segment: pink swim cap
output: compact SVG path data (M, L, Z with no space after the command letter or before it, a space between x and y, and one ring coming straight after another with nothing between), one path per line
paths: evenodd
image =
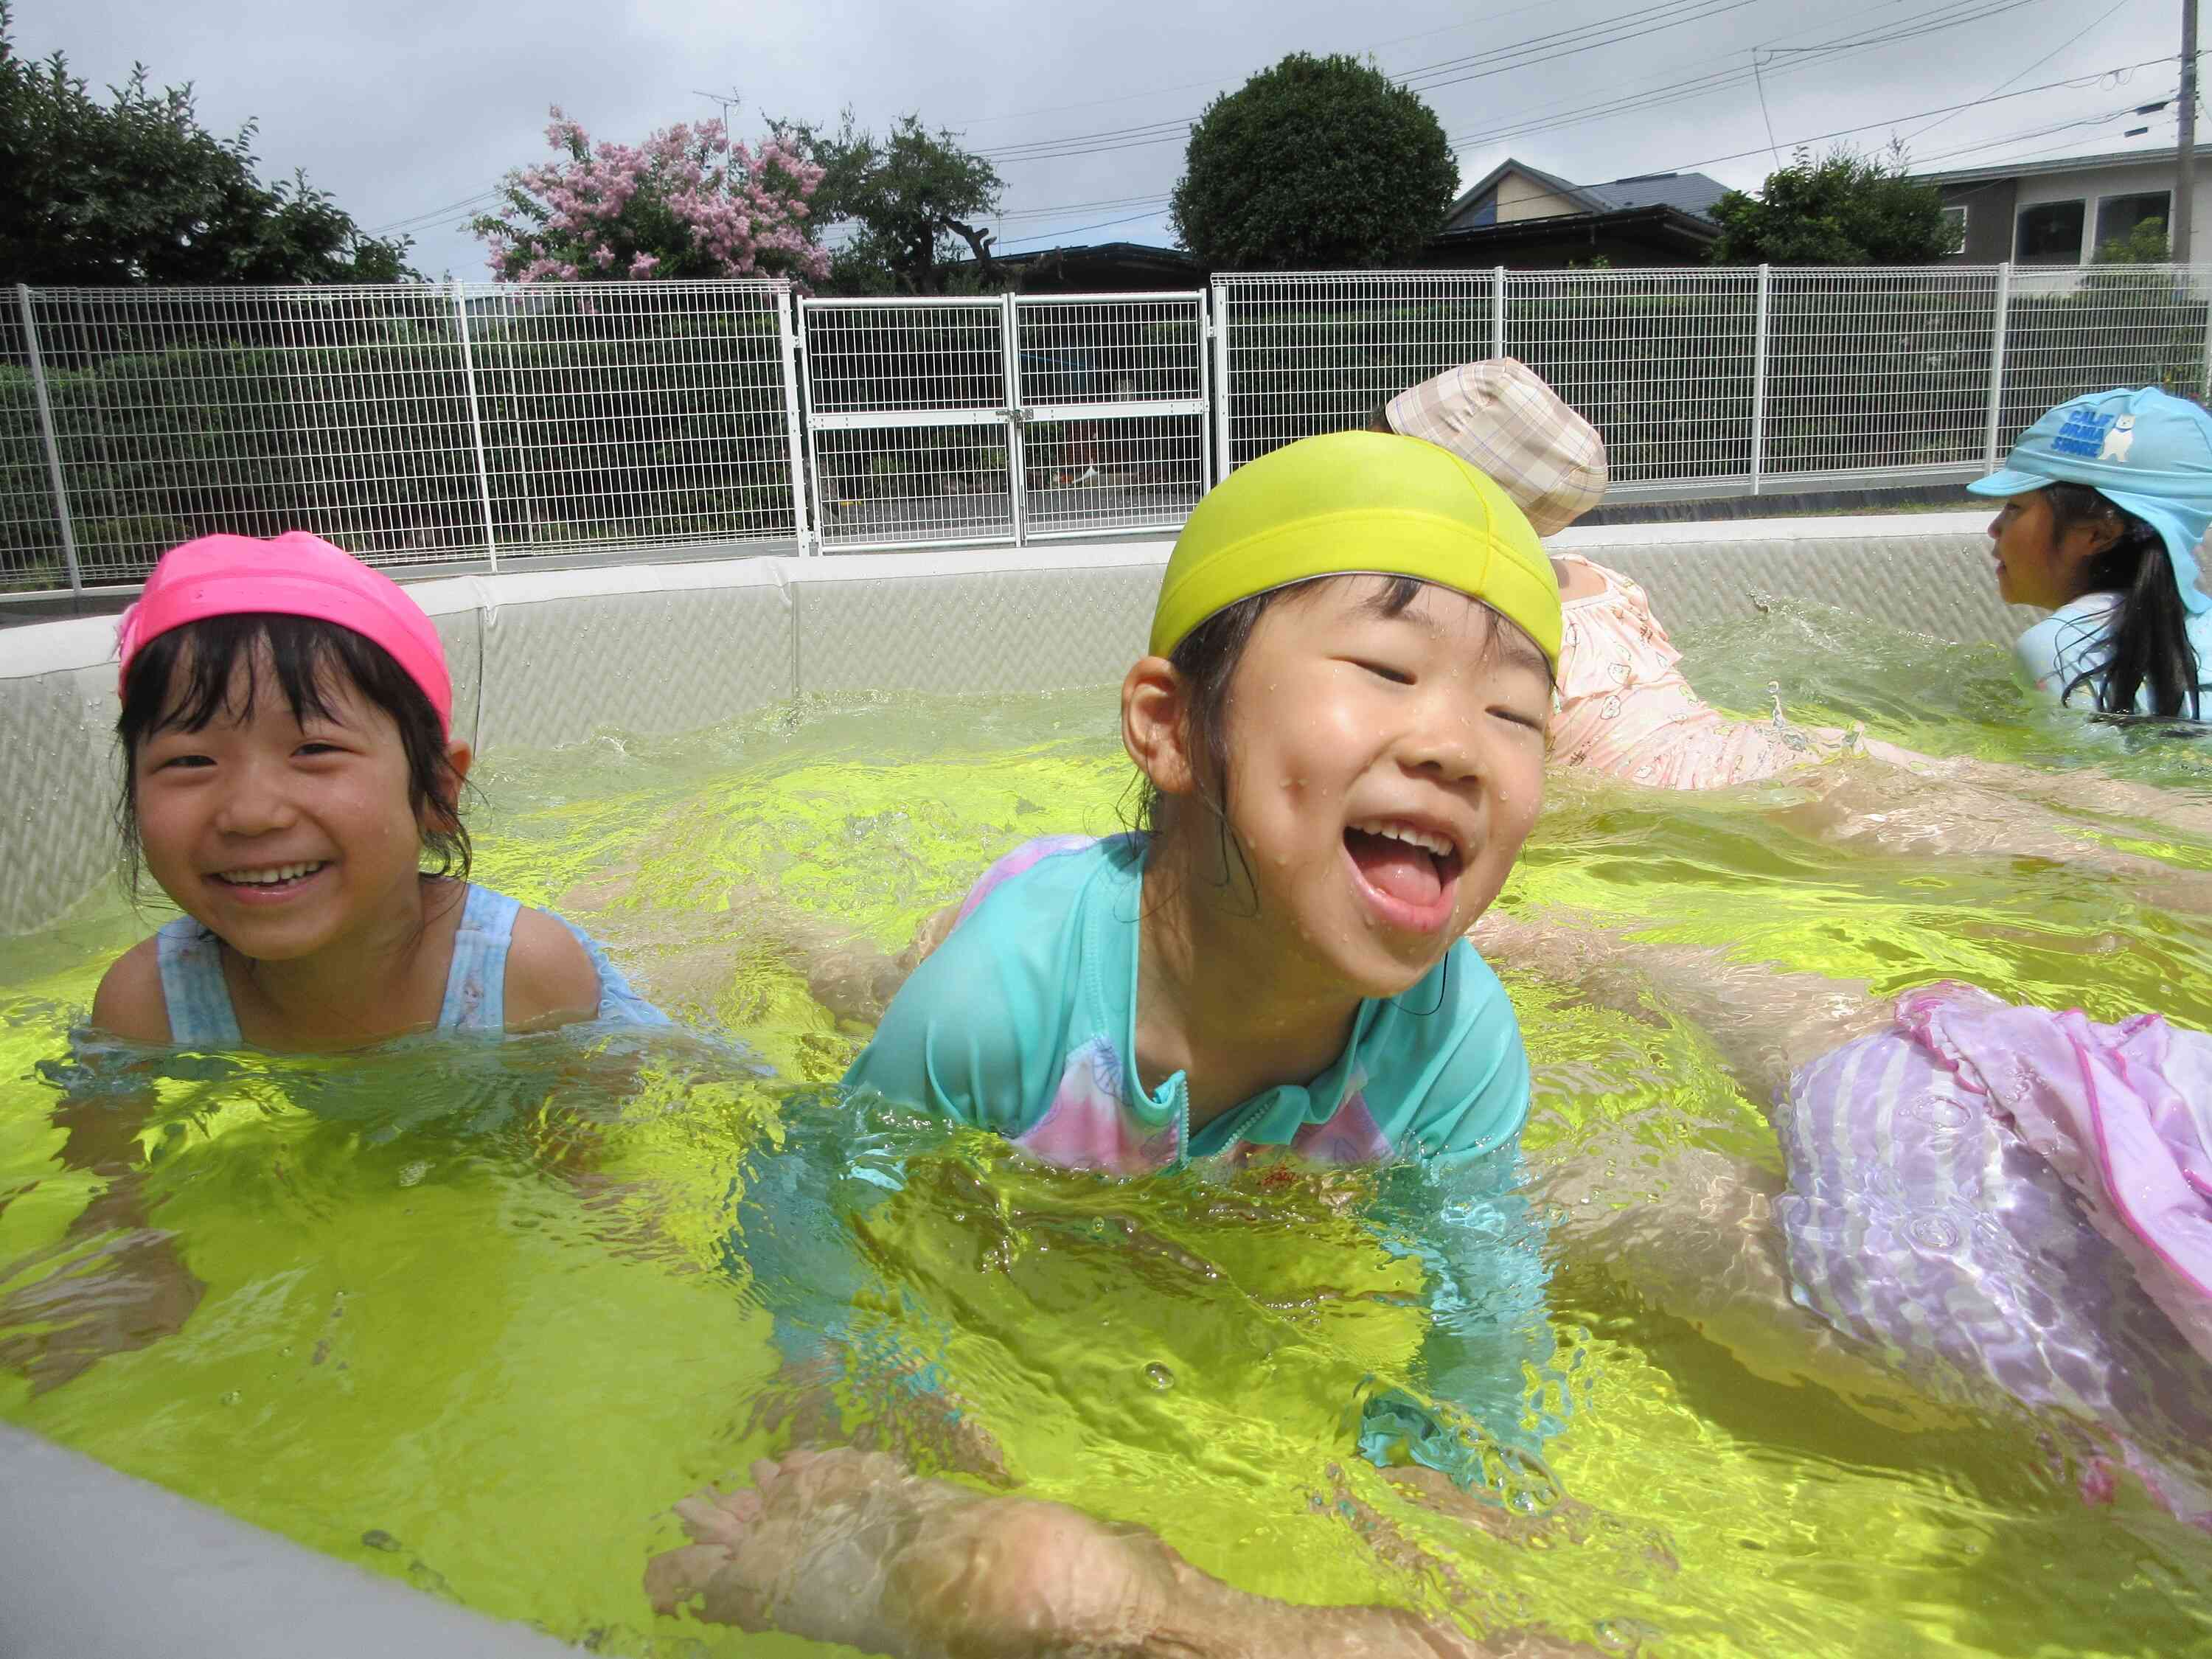
M293 530L269 541L233 534L210 535L175 547L164 556L149 577L140 599L124 612L117 625L121 676L126 677L133 659L151 640L183 625L216 617L269 612L317 619L349 629L384 649L424 692L439 717L441 732L450 736L453 694L441 638L427 614L396 582L319 537Z

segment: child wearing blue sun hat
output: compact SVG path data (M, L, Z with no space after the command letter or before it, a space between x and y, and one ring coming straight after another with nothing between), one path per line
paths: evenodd
M2000 593L2008 602L2045 607L2053 613L2021 637L2014 649L2023 674L2064 703L2107 714L2201 719L2212 699L2212 599L2199 586L2198 548L2212 520L2212 416L2197 404L2155 388L2119 388L2081 396L2049 410L2022 434L2000 471L1966 487L1974 494L2005 499L1992 526Z

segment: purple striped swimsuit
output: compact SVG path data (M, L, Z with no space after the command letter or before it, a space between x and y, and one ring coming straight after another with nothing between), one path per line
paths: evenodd
M2179 1516L2212 1527L2212 1038L2142 1014L2115 1026L2008 1004L1970 988L1943 984L1902 997L1893 1030L1851 1042L1799 1071L1777 1109L1790 1190L1778 1203L1796 1299L1945 1395L1986 1404L1992 1386L2033 1408L2056 1408L2077 1419ZM2103 1479L2093 1464L2084 1492Z

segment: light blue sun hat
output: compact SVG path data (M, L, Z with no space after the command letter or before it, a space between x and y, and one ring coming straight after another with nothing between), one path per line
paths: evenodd
M2199 588L2197 550L2212 522L2212 416L2197 404L2154 388L2118 388L2084 395L2053 407L2021 434L2000 471L1966 486L1971 493L1995 498L2021 495L2058 481L2092 487L2123 510L2140 517L2158 530L2166 545L2185 610L2194 616L2212 609L2212 599Z

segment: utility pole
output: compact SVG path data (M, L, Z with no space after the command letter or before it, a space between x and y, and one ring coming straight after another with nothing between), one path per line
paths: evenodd
M2178 171L2172 216L2170 259L2177 264L2190 263L2194 195L2196 185L2195 149L2197 95L2197 0L2182 0L2182 36L2179 94Z

